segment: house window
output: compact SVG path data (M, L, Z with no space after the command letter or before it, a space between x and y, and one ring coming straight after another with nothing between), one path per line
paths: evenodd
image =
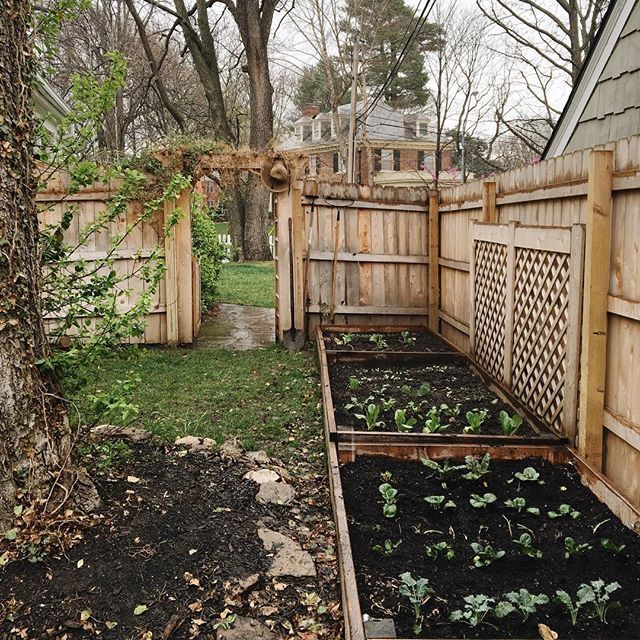
M423 150L418 152L418 170L423 171L435 171L435 155Z
M389 171L393 170L394 156L394 150L390 149L381 149L381 167L382 171Z
M400 171L401 169L401 154L400 150L395 149L397 150L393 150L393 170L396 171Z
M428 123L425 121L417 121L416 124L416 136L419 137L423 137L427 135L428 133Z
M303 142L303 125L297 125L295 128L295 132L296 140L300 142Z
M425 154L424 150L419 150L417 153L417 170L420 171L424 170Z
M380 149L375 149L374 152L374 172L378 172L380 171L382 167L381 158L382 150Z
M312 124L312 141L318 141L321 139L322 133L322 125L321 121L314 121Z
M310 175L318 175L319 160L318 156L311 156L310 158L309 167L309 171Z
M340 153L334 153L333 158L333 173L343 173L345 169L343 159Z

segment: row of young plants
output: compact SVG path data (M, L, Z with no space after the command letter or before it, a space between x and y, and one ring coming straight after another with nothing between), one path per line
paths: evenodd
M368 341L374 345L378 351L384 351L390 349L388 338L383 334L376 333L368 335ZM361 335L357 333L343 333L333 337L334 343L339 346L347 346L353 349L353 341ZM409 331L402 331L399 335L401 342L404 346L409 348L415 346L417 342L417 338Z

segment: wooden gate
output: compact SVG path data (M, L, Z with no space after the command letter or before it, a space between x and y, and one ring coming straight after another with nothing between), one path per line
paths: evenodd
M581 298L584 234L582 225L577 224L570 227L534 227L520 226L514 222L505 225L472 222L471 279L471 300L472 306L470 336L472 352L479 364L507 386L542 419L559 433L573 440L575 436L577 393L578 388L581 315Z

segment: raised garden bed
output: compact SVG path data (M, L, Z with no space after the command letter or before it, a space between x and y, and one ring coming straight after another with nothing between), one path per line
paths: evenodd
M439 352L450 352L453 347L426 329L411 327L389 327L378 330L360 327L339 326L339 327L325 327L323 337L325 348L329 351L336 351L359 352L363 351L388 352L424 352L428 353Z
M386 448L394 457L369 457L376 447L330 443L328 453L340 556L347 638L434 638L539 639L538 623L545 624L563 640L637 639L640 620L640 538L627 527L640 529L640 514L607 484L606 480L564 447L473 447L461 445ZM543 597L526 621L517 608L499 619L492 610L476 627L454 619L458 610L465 612L465 597L480 594L494 599L490 609L521 589ZM556 598L558 591L568 591L574 603L580 586L602 579L605 585L620 584L610 595L610 601L620 601L621 607L607 610L607 625L592 617L596 608L587 600L579 610L575 627L569 612ZM475 455L478 460L486 453L490 454L489 472L478 478L462 478L470 469L457 469L441 479L437 471L422 464L419 459L428 457L442 466L447 458L454 465L463 465L465 455ZM432 593L425 595L419 608L423 629L414 634L415 615L409 599L400 593L401 575L408 571L414 579L425 578ZM391 501L397 510L393 517L384 517L385 500L379 487L386 482L398 491ZM505 553L486 564L488 545ZM515 542L525 535L531 535L529 554ZM445 496L441 506L431 506L427 496ZM526 500L520 507L504 503L517 498ZM338 468L338 456L351 462ZM516 478L516 473L534 478L530 480ZM456 506L442 506L451 500ZM456 554L448 560L448 550ZM370 619L365 627L363 615ZM445 542L439 550L433 546Z

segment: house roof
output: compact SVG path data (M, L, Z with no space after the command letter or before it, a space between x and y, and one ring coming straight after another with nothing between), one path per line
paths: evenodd
M43 78L39 78L34 88L34 100L36 112L42 117L47 118L49 117L57 121L61 119L70 112L70 108L53 88L49 82Z
M639 0L612 0L584 62L562 113L542 154L543 158L555 157L564 153L578 127L590 101L594 103L598 100L598 96L594 96L597 87L623 33L624 28ZM584 127L586 136L586 147L615 139L615 132L606 127L607 140L599 139L593 136L593 132L605 133L605 125L596 121L604 119L604 105L599 111L592 128ZM612 105L617 95L610 88L604 88L600 102L609 101ZM612 106L612 111L620 112L616 106ZM640 107L640 94L637 101ZM638 58L635 46L636 53L634 58Z

